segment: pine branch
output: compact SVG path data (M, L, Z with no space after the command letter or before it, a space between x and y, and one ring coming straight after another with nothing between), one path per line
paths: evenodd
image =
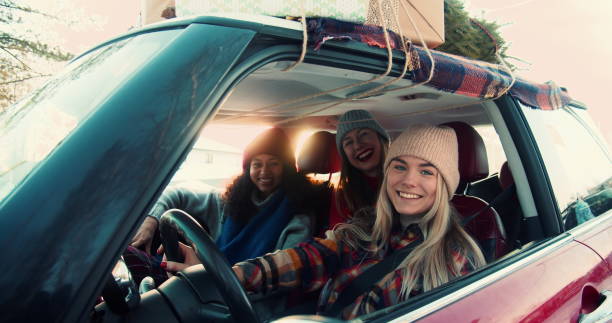
M0 36L0 48L13 49L21 52L34 54L48 59L52 59L56 61L64 61L70 59L73 54L61 52L59 49L52 49L47 45L36 41L32 41L24 39L19 39L12 36L6 33L2 33Z
M57 19L57 17L44 13L27 6L21 6L16 4L12 1L8 0L2 0L2 2L0 2L0 7L3 7L9 10L18 10L26 13L30 13L40 15L49 18L53 19Z
M32 8L19 6L11 2L8 3L4 2L2 3L0 3L0 7L3 7L9 9L14 9L24 11L29 13L34 11L33 10Z
M462 0L445 0L444 7L445 32L446 36L445 43L435 49L445 52L492 63L499 63L496 54L497 52L503 59L507 58L506 52L509 46L499 33L500 25L496 22L486 20L482 18L472 18L464 8ZM511 69L515 69L515 66L509 64Z
M47 77L51 75L45 74L39 74L37 75L33 75L19 79L9 81L0 83L0 86L17 83L26 81L32 79L43 77Z

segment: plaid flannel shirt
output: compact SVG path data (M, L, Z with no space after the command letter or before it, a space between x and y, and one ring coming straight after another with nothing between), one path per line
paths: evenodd
M305 292L309 292L322 289L319 297L318 312L324 312L335 302L339 295L356 277L375 264L381 261L388 254L411 243L415 243L422 234L416 223L408 227L403 231L396 230L392 233L389 244L390 250L375 255L361 250L354 250L336 241L318 238L301 244L297 247L271 253L261 257L236 264L234 268L237 272L241 271L243 279L243 284L248 291L265 293L277 289L299 288ZM403 279L402 270L395 270L384 277L369 291L357 297L352 304L343 309L341 317L345 319L351 319L398 303ZM471 262L454 252L456 258L464 264L460 275L466 274L474 270ZM422 293L418 283L410 296Z

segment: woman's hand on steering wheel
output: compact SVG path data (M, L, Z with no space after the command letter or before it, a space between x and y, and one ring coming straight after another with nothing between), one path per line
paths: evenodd
M180 242L178 243L179 251L184 258L184 262L166 261L166 257L164 254L163 260L166 264L165 267L162 266L166 271L171 272L176 272L181 271L188 267L199 264L201 264L194 250L190 247ZM163 253L163 246L159 246L158 253Z
M176 260L182 258L180 249L187 251L178 244L179 234L188 244L193 246L193 251L206 268L206 272L210 274L216 288L228 307L234 321L259 322L258 316L251 303L241 282L223 254L208 233L199 225L197 221L184 211L176 209L172 209L165 212L160 219L160 230L162 242L165 247L169 259Z
M152 245L153 238L158 227L158 220L150 216L147 216L144 221L139 228L137 232L133 238L131 242L132 247L141 248L148 254L150 254L151 245Z

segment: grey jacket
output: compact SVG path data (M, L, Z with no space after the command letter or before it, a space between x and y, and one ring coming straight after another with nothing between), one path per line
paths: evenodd
M221 232L222 225L226 218L225 211L225 205L220 192L208 190L208 191L197 188L181 187L169 187L162 195L156 203L149 214L158 220L164 212L170 209L180 209L186 212L196 219L202 226L206 227L214 240L218 238ZM311 217L306 214L295 214L281 233L274 248L277 249L285 249L293 247L302 242L309 240L313 235L313 222ZM257 207L264 204L272 195L263 201L252 200Z

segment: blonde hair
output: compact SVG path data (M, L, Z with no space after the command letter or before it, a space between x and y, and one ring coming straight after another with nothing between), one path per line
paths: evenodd
M455 212L449 202L450 196L442 177L438 172L435 200L430 210L423 215L418 224L423 233L424 241L411 252L396 268L402 270L403 280L399 299L406 300L413 289L420 287L425 291L435 288L461 275L461 270L464 264L462 258L470 262L474 268L485 265L484 256L476 243L461 226L456 218ZM355 216L355 223L338 225L329 237L345 243L355 249L360 249L374 253L389 248L389 241L394 221L394 208L387 194L386 188L387 180L385 175L377 201L374 224L370 236L367 223L372 221L365 218L359 219ZM422 286L417 286L418 282L422 282ZM450 252L455 251L460 257ZM366 215L359 213L362 217Z

